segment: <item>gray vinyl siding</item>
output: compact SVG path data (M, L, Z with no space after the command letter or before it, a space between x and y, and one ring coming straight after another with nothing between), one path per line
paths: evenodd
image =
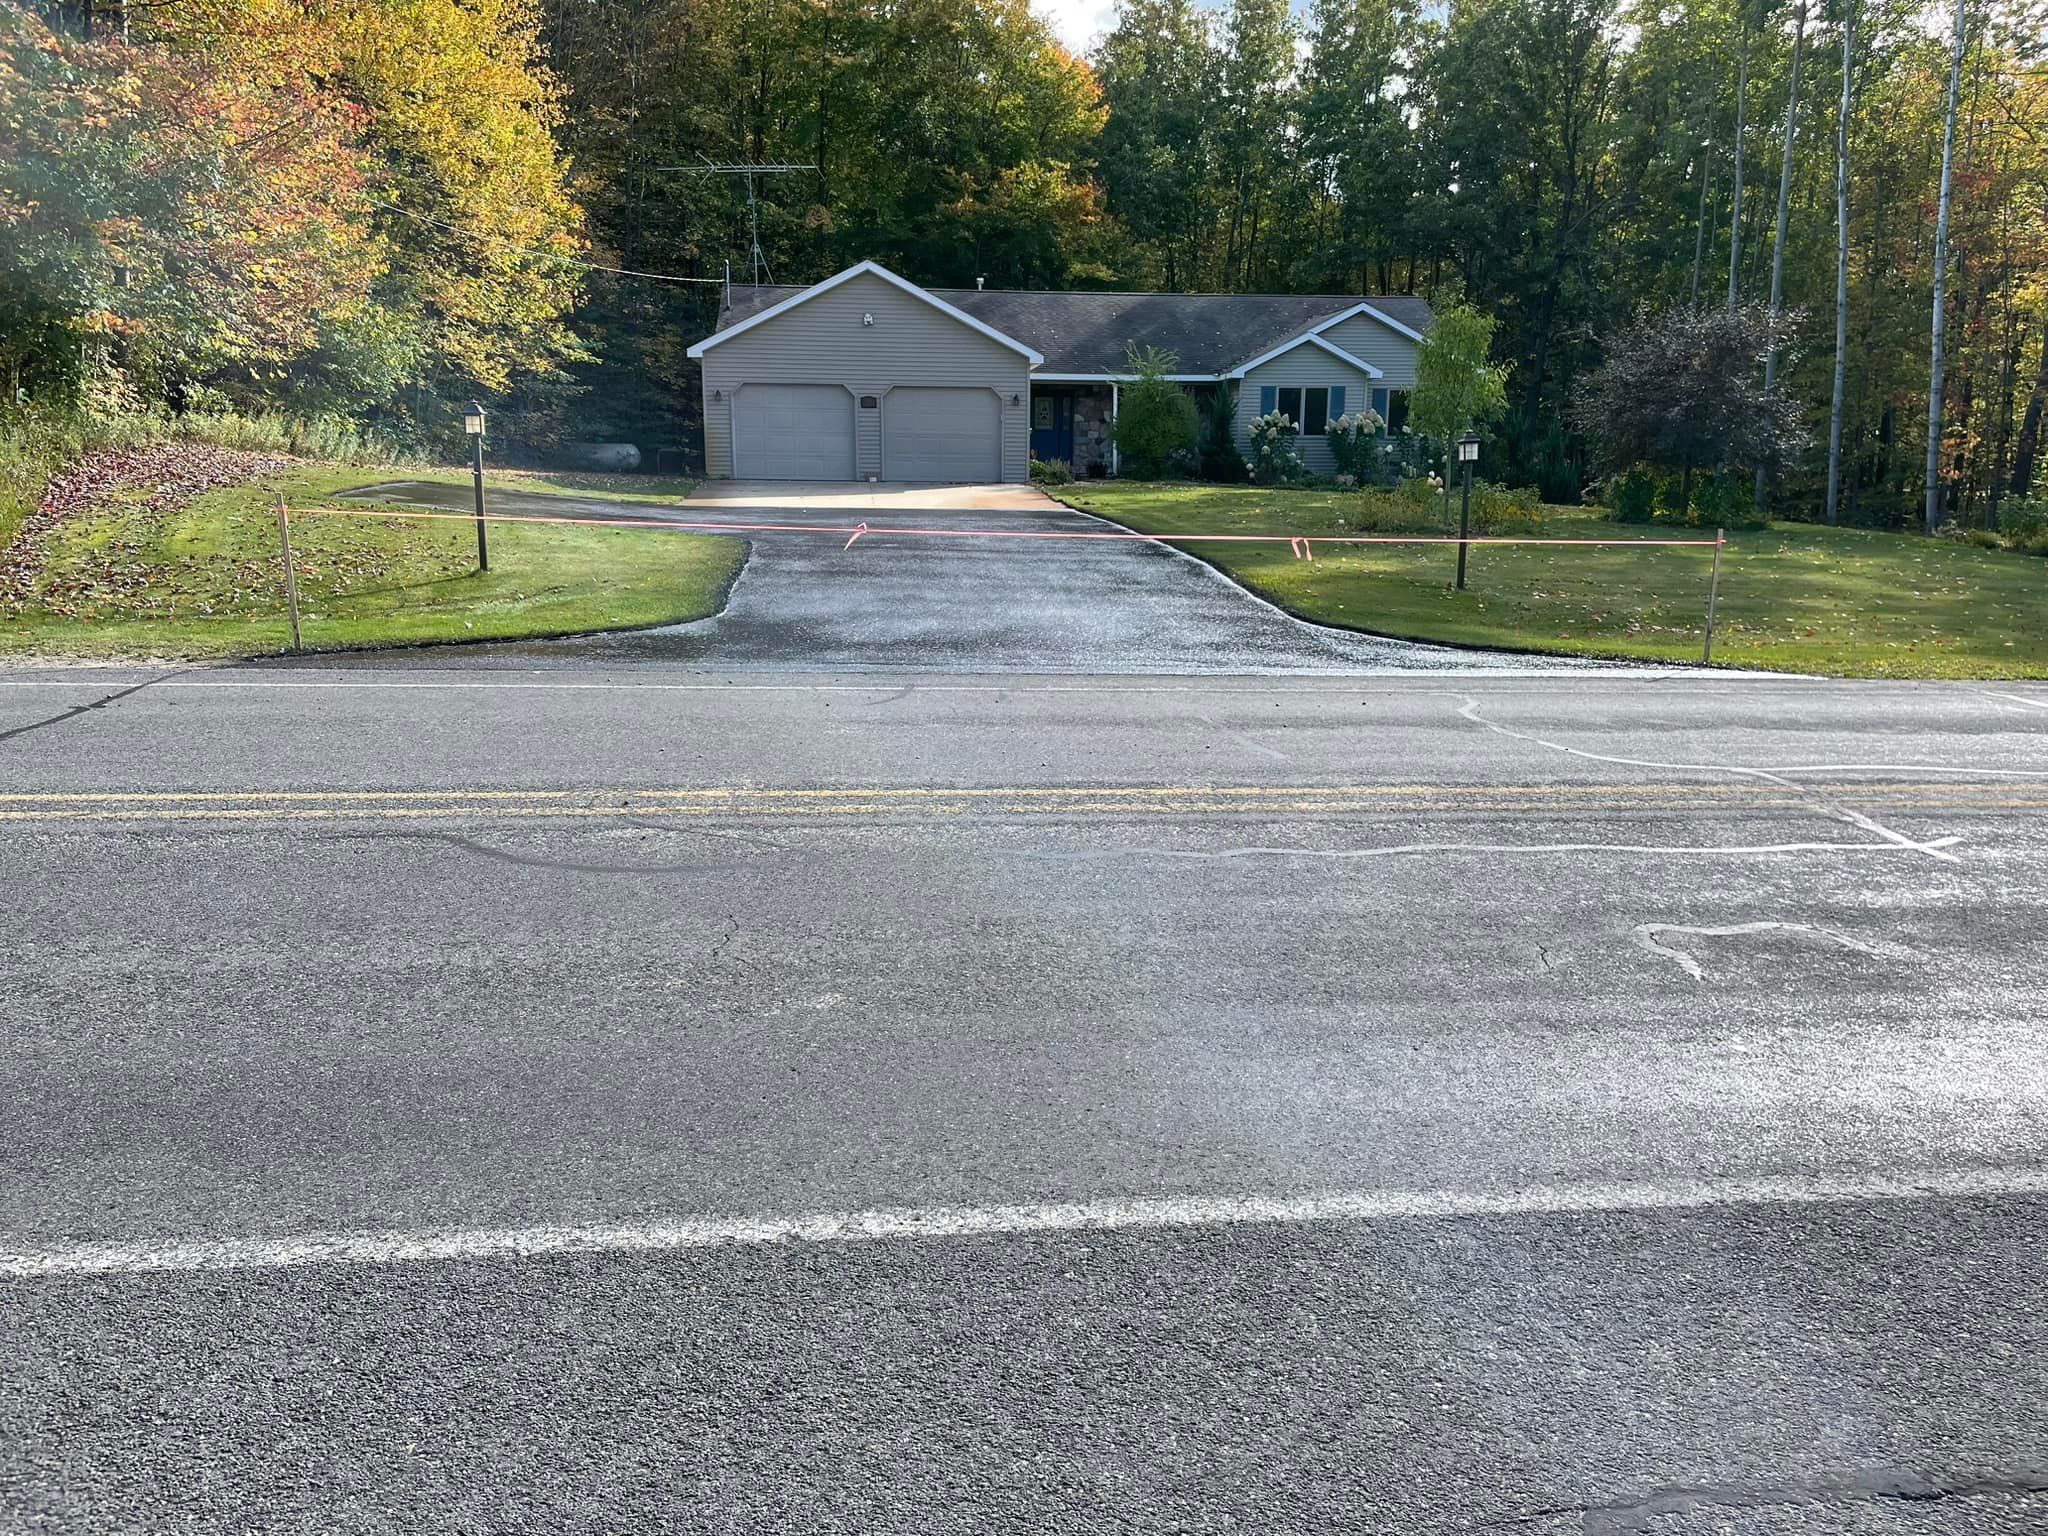
M1313 388L1339 386L1345 389L1344 409L1348 412L1371 405L1369 391L1377 381L1315 345L1305 343L1249 371L1240 382L1234 428L1240 450L1249 461L1251 454L1249 425L1260 413L1260 393L1262 386ZM1335 473L1335 464L1325 439L1304 435L1297 439L1305 467L1310 474L1327 475Z
M716 479L732 476L731 405L736 388L745 383L834 383L855 394L856 475L864 477L881 472L881 410L860 408L860 395L882 396L897 385L987 387L998 393L1002 435L1002 478L1021 482L1028 478L1029 424L1029 362L1022 354L983 335L927 303L868 273L802 303L738 337L707 349L702 357L706 469ZM873 316L873 326L862 324L864 314Z
M1366 315L1357 315L1319 334L1329 343L1382 370L1385 377L1377 382L1378 387L1402 390L1413 388L1416 377L1416 342Z

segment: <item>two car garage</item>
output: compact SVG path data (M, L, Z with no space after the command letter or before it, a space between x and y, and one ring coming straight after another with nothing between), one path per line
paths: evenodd
M995 389L904 385L861 394L839 384L746 383L735 388L731 416L732 473L744 479L842 481L868 477L859 473L861 433L876 438L877 453L869 456L875 478L894 481L985 482L1002 480L1002 402Z
M873 263L863 263L819 284L804 289L733 289L718 330L688 350L702 362L706 466L710 476L765 480L983 482L1027 480L1031 371L1043 358L1029 347Z

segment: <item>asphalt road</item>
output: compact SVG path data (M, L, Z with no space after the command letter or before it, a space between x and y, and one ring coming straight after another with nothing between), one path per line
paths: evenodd
M729 670L1230 675L1462 669L1519 672L1580 671L1600 663L1415 644L1301 623L1189 555L1155 542L871 535L852 541L789 529L916 526L963 532L1098 534L1121 531L1023 486L887 488L816 486L799 502L751 494L749 486L712 482L699 499L681 506L492 491L494 514L653 518L777 525L778 530L748 534L749 556L721 614L689 624L612 635L382 654L371 665L514 667L657 663ZM391 480L354 493L367 499L468 510L468 487Z
M1981 1533L2048 1529L2047 689L1717 679L1116 679L254 668L0 674L0 838L9 942L0 953L0 1531L1017 1531Z

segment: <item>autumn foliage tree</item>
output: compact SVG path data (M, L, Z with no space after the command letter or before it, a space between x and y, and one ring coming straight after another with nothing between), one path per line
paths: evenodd
M346 100L315 89L298 69L259 69L113 40L78 42L61 39L24 10L0 9L0 342L14 388L78 388L81 369L111 350L138 372L138 382L267 370L315 347L324 326L365 303L380 262L365 217L364 114Z
M176 402L198 390L250 408L275 406L375 416L423 438L445 429L448 401L554 368L579 354L566 319L581 290L580 218L556 141L557 87L539 57L534 13L525 0L324 0L188 0L137 13L126 38L73 25L62 34L22 7L0 2L0 356L36 398L109 393L120 403Z

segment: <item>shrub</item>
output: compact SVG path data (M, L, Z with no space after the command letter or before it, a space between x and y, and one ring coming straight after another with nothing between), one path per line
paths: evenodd
M1758 512L1754 503L1753 487L1748 477L1726 472L1695 480L1690 503L1682 520L1689 527L1716 527L1728 529L1752 529L1768 527L1768 517Z
M1646 466L1638 465L1608 482L1606 499L1610 520L1626 524L1646 524L1652 522L1656 514L1660 488L1659 477Z
M1202 479L1229 484L1245 483L1250 477L1250 472L1234 438L1234 422L1237 405L1237 394L1234 386L1224 382L1217 390L1204 419L1201 439L1199 470Z
M2039 537L2048 534L2048 495L2005 500L2000 506L1998 516L2000 535L2011 548L2020 549Z
M1508 488L1488 483L1474 483L1472 508L1473 524L1482 534L1497 535L1530 533L1539 529L1542 521L1541 502L1536 488L1525 486Z
M1268 485L1291 483L1303 477L1303 463L1297 440L1297 426L1291 419L1277 410L1253 419L1248 431L1252 447L1251 476L1256 483Z
M2005 542L1999 534L1985 529L1968 529L1963 536L1965 542L1976 548L1997 550L2005 548Z
M1412 476L1399 480L1392 494L1404 510L1406 516L1431 526L1437 524L1442 503L1442 484L1434 476Z
M1345 414L1329 422L1326 428L1326 439L1340 477L1347 476L1357 485L1368 485L1378 480L1382 455L1379 433L1384 424L1375 412L1366 409Z
M1031 462L1029 474L1032 481L1045 484L1069 484L1074 479L1070 464L1064 459L1054 459L1043 461L1034 458Z
M1167 469L1169 459L1176 449L1194 449L1199 415L1193 399L1181 386L1167 377L1179 366L1176 354L1149 349L1126 354L1133 380L1123 387L1115 428L1115 442L1126 472L1140 479L1158 479Z
M1199 476L1201 460L1197 450L1191 446L1178 446L1168 453L1164 469L1165 477L1173 479L1194 479Z

